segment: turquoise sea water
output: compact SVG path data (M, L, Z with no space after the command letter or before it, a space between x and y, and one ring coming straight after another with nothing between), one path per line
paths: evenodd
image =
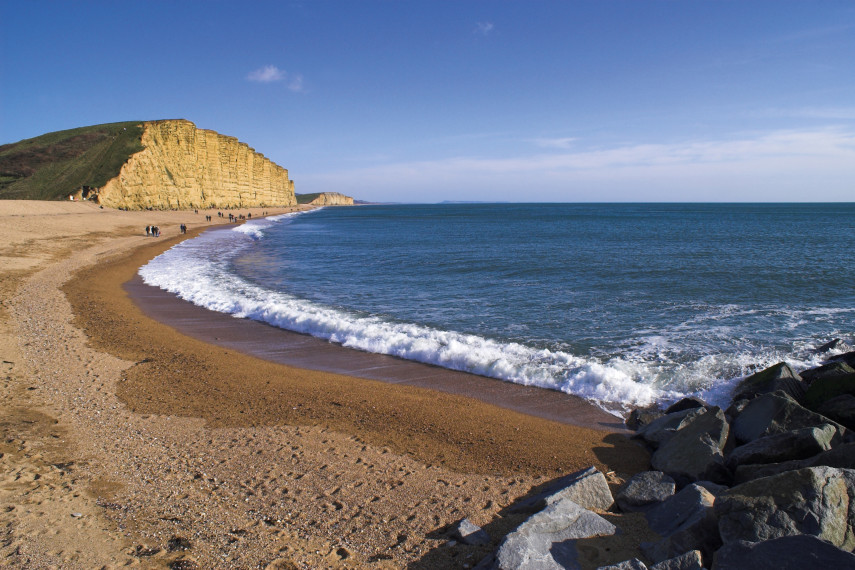
M723 404L737 378L783 359L803 368L819 362L812 349L832 338L853 339L855 310L855 204L455 204L328 208L301 215L254 221L239 228L210 231L169 251L141 270L144 279L204 306L307 333L358 348L474 372L505 380L580 394L612 410L627 406L669 401L691 392Z

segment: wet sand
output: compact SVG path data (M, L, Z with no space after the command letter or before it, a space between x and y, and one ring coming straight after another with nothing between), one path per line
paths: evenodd
M348 348L306 335L281 329L262 323L207 310L143 282L138 274L123 285L133 301L146 315L198 340L228 348L269 361L301 368L435 390L470 397L495 406L541 418L582 427L628 433L621 419L594 406L578 397L560 392L505 382L476 375Z
M592 464L607 472L613 484L648 465L646 453L621 435L524 414L458 394L286 365L251 356L248 345L269 346L245 331L244 324L283 333L259 323L231 322L215 333L210 314L202 320L226 346L202 341L145 315L122 288L142 264L177 239L177 226L188 214L107 212L63 204L58 212L39 203L0 204L1 261L14 261L15 270L3 270L4 309L0 337L6 376L2 396L3 442L0 522L5 530L0 555L12 567L164 566L177 560L207 568L259 567L282 568L359 567L384 568L450 568L472 566L522 519L507 510L516 500L557 476ZM622 536L592 542L584 565L592 567L637 556L632 545L647 532L637 518L606 514L625 530ZM290 353L305 362L329 361L335 370L374 369L378 366L349 363L339 346L331 357L296 334ZM494 539L486 548L450 542L446 528L465 516L485 528ZM151 221L162 226L164 239L146 239L137 231Z

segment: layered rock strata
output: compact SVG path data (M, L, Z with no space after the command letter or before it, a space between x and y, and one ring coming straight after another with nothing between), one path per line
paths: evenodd
M197 129L192 122L185 120L164 120L143 123L142 143L145 149L130 156L117 176L89 196L105 206L134 210L147 209L231 208L277 206L288 206L296 204L293 181L288 178L288 171L236 139L209 130Z
M350 206L354 205L354 200L352 197L336 192L322 192L315 198L308 203L312 205L323 206L334 206L343 205Z

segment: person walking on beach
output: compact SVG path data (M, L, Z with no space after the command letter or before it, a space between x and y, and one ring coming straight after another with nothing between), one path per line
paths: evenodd
M146 225L145 230L146 236L151 236L151 226Z

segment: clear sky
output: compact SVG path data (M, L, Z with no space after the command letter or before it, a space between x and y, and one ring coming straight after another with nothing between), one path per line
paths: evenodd
M242 140L289 170L299 192L337 191L372 201L433 202L445 200L520 201L855 201L855 3L851 0L792 1L782 0L393 1L363 0L279 2L198 0L74 1L0 0L0 144L53 131L115 121L181 118Z

